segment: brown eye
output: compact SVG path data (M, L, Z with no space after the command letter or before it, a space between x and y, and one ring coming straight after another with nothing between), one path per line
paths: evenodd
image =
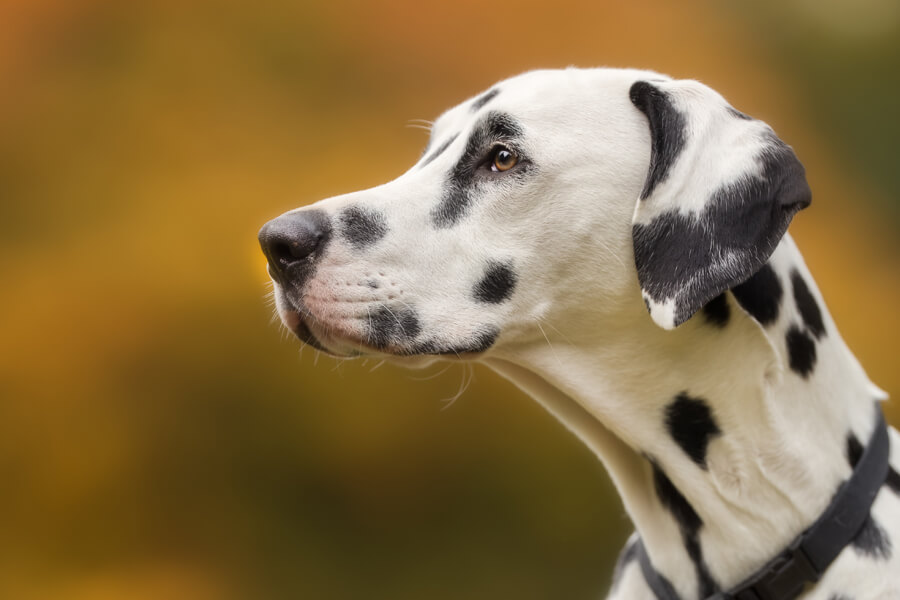
M494 155L493 161L490 169L495 172L503 172L509 170L517 164L518 160L518 156L511 151L505 148L500 148Z

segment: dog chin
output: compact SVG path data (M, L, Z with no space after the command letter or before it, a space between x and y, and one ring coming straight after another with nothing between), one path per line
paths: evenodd
M278 312L284 324L303 343L335 358L372 358L383 359L406 368L425 368L441 360L452 360L465 361L480 358L484 352L473 352L462 349L443 352L428 346L414 347L390 346L379 348L372 347L350 335L341 337L330 331L326 333L314 323L309 323L296 312L280 312Z

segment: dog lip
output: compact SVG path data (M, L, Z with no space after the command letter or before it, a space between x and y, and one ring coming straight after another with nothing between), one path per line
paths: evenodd
M309 310L305 310L300 318L301 334L296 332L298 338L317 349L336 357L344 358L378 354L396 355L387 348L377 348L363 341L355 334L342 329L330 326L326 332L324 327Z
M422 348L389 345L378 347L372 345L352 334L341 332L336 335L331 332L325 333L316 321L314 316L307 311L303 314L296 313L299 319L298 325L294 329L295 335L303 342L327 354L340 358L374 356L390 357L399 359L430 356L444 359L464 361L476 360L484 356L489 348L474 350L461 349L457 351L440 349L429 350ZM337 345L342 349L332 348Z
M293 329L294 334L302 342L318 350L337 356L338 355L327 348L312 331L309 326L302 317L298 314L299 320L297 324Z

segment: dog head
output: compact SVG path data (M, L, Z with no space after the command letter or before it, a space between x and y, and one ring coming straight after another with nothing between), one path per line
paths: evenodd
M267 223L258 234L275 288L276 307L283 323L305 342L336 355L383 354L473 357L505 345L524 343L543 333L539 324L591 320L584 327L600 327L643 299L653 319L665 329L679 325L715 296L750 277L770 256L795 212L810 202L803 167L767 125L735 110L717 93L698 82L672 80L651 72L613 69L534 71L505 81L445 113L435 122L428 147L419 162L396 180L372 189L332 198L289 212Z

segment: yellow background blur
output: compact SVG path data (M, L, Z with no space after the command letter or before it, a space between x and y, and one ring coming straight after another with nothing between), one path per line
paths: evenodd
M0 8L0 599L485 599L596 598L605 588L616 552L631 528L599 463L532 402L481 368L460 400L442 411L464 376L459 365L430 380L387 366L339 364L282 338L264 300L266 275L255 237L261 223L288 208L387 181L414 163L427 139L407 120L434 116L499 79L530 68L599 65L644 67L707 82L743 111L768 121L805 162L815 199L791 227L844 335L876 383L900 395L896 341L900 331L900 270L898 266L900 95L900 5L892 0L731 3L698 1L576 2L250 2L6 0Z

